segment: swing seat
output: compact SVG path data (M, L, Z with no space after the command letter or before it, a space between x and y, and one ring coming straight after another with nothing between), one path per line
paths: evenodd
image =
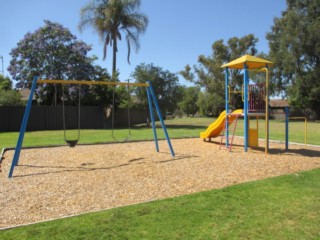
M70 147L75 147L77 145L78 141L78 139L74 140L65 140L65 141L69 146Z

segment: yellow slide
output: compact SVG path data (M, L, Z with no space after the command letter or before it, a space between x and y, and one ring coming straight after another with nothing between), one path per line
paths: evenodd
M210 124L206 130L206 131L200 133L200 138L204 139L209 138L215 137L219 136L222 131L223 131L226 117L226 111L223 111L217 119L211 124ZM242 114L243 112L243 110L242 109L238 109L234 111L233 110L232 114ZM236 117L235 116L231 116L229 119L229 121L231 124Z

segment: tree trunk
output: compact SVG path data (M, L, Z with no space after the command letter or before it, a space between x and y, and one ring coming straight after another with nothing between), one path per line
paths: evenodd
M117 47L117 38L115 34L112 36L114 36L113 43L113 56L112 71L112 81L116 81L116 63Z

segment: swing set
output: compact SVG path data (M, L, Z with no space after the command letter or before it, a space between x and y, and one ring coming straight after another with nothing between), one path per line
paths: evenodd
M122 86L126 86L129 88L130 86L141 87L145 87L147 92L148 103L152 125L155 145L156 151L159 152L159 148L157 135L155 123L154 107L160 121L172 156L175 156L167 130L153 89L150 81L143 83L107 82L103 81L71 80L48 80L38 79L38 77L34 77L32 84L31 90L25 111L20 129L19 135L14 154L9 173L8 177L11 178L13 174L14 169L18 164L23 141L29 117L32 104L33 95L35 91L37 84L59 84L63 85L70 84L78 85L78 90L79 94L78 101L78 134L77 138L73 139L68 139L66 133L66 126L65 122L66 118L65 114L64 97L64 91L63 86L63 97L62 101L63 111L63 117L64 139L67 144L71 147L75 147L78 142L80 138L80 85L101 85ZM120 142L118 139L116 139L113 132L114 128L114 123L112 123L112 138ZM130 128L130 118L129 120L129 136L123 141L127 141L131 135ZM114 122L114 108L113 110L112 122ZM114 91L113 93L113 105L114 103ZM128 117L130 117L130 113L128 109ZM128 94L130 97L129 90L128 90Z
M66 118L65 101L66 97L65 96L65 92L64 85L66 84L61 84L62 86L62 113L63 125L64 135L64 139L65 143L71 147L75 147L80 139L80 132L81 126L80 128L81 110L81 91L80 84L77 85L78 89L78 105L77 112L78 118L77 129L78 129L77 133L77 137L72 139L68 139L67 136ZM112 119L111 117L112 123L111 122L112 135L111 133L112 139L113 139L118 142L124 142L128 141L131 137L131 132L130 113L130 109L128 106L128 116L127 114L128 120L128 135L124 140L120 140L116 137L114 133L115 113L115 88L113 88L113 92L112 97L113 97L112 102L112 106L111 111ZM130 100L130 93L129 86L127 86L128 100L129 102ZM129 84L129 79L128 82Z

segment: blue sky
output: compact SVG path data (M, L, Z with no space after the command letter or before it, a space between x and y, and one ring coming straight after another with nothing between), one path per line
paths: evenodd
M140 11L148 15L150 23L145 34L141 36L141 48L137 54L133 51L131 55L131 65L128 65L126 58L127 54L127 48L125 42L120 44L117 62L117 66L120 72L120 80L126 81L139 63L150 63L176 74L188 64L192 65L197 64L198 55L211 55L211 44L220 39L227 40L232 37L241 37L251 33L260 39L257 45L258 51L269 52L268 43L265 38L266 33L271 30L274 17L279 17L286 7L285 0L271 0L265 1L257 0L142 0ZM0 7L0 32L0 56L3 56L4 62L5 76L9 75L7 68L11 59L10 52L24 36L28 32L33 32L44 24L44 19L60 23L80 39L91 45L93 49L88 55L95 55L100 59L95 63L107 68L111 73L111 55L108 55L106 61L102 61L102 44L96 34L90 28L81 33L77 29L80 17L80 8L90 0L34 0L30 1L22 0L2 0ZM180 84L187 84L180 76Z

